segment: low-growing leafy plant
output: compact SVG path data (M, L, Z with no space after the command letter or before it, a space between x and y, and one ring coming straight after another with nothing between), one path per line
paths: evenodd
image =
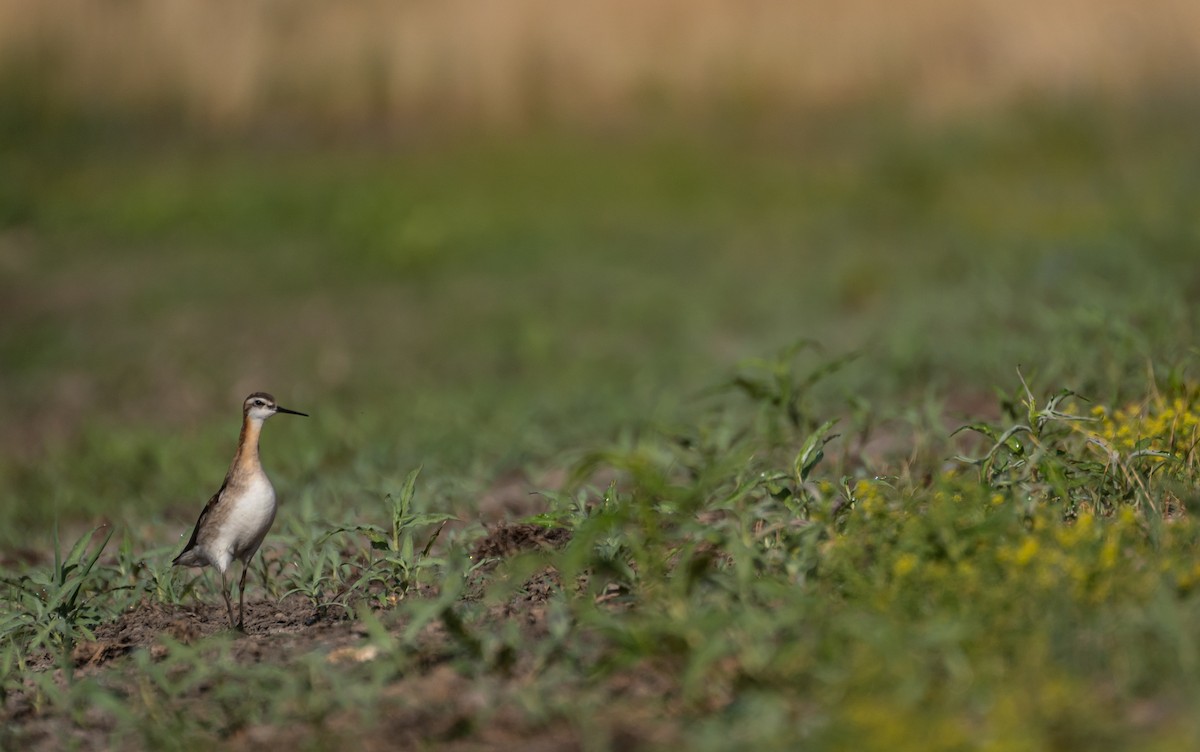
M1084 399L1067 388L1039 401L1020 373L1021 388L1017 398L1003 402L1011 422L1006 425L977 422L964 426L954 433L969 430L986 436L992 442L984 454L977 457L956 456L958 461L978 468L979 480L989 488L1031 500L1062 503L1070 516L1082 508L1109 512L1127 502L1145 506L1153 516L1166 511L1153 482L1156 477L1187 475L1187 460L1197 443L1197 419L1182 400L1159 412L1157 420L1139 418L1137 411L1113 411L1098 405L1087 414L1070 409L1070 402Z
M292 586L283 593L283 597L294 594L303 595L313 606L316 618L324 618L330 605L335 605L338 601L328 598L327 594L335 591L340 583L339 571L342 567L342 562L338 552L329 547L323 546L305 547L297 544L290 553L289 559L295 567L294 572L286 580Z
M203 577L186 576L170 563L174 550L160 547L145 552L132 568L144 592L156 602L170 604L180 603L196 589L198 583L203 582Z
M799 356L806 351L822 349L816 341L805 339L796 342L765 358L752 358L742 361L729 379L710 390L708 393L739 392L758 406L763 424L760 428L767 440L773 443L787 441L792 431L809 431L815 428L812 392L817 384L839 371L858 357L856 353L829 358L806 370L799 366Z
M324 539L347 532L357 533L366 537L370 544L371 557L369 563L349 588L352 592L377 584L384 586L381 596L384 600L401 598L419 579L421 571L433 564L429 554L446 523L456 518L453 514L415 511L413 507L417 478L420 472L419 467L408 474L397 497L389 494L384 499L391 520L387 529L376 525L341 526L326 534ZM431 526L437 527L423 539L419 550L416 545L419 537Z
M90 544L106 526L101 526L82 536L64 556L59 545L57 526L55 530L54 564L50 571L36 570L31 573L5 579L4 584L9 592L6 598L13 607L0 622L0 635L20 641L26 650L46 648L63 648L69 651L77 638L94 639L91 629L112 612L97 601L101 595L110 594L116 589L93 569L113 534L114 528L108 526L98 543L89 551Z

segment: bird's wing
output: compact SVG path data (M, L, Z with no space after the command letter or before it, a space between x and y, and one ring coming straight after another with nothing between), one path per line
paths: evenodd
M205 520L212 510L218 503L228 484L228 478L227 476L218 491L212 496L203 509L200 514L188 542L182 552L173 560L172 564L179 564L181 559L190 551L195 547L199 533Z

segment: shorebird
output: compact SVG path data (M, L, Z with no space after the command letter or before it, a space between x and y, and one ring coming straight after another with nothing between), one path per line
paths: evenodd
M273 487L261 465L258 445L263 423L276 412L308 417L307 414L278 406L272 395L257 391L244 400L242 428L236 453L222 485L202 510L186 547L173 561L174 565L202 567L212 565L219 571L231 629L244 631L244 590L248 566L272 525L276 512L276 499ZM239 616L235 625L226 573L235 559L243 562L239 588Z

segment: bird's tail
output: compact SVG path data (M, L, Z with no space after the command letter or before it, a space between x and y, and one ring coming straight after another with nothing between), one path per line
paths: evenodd
M179 566L188 566L199 567L203 566L207 563L201 560L197 553L196 549L192 548L188 548L173 559L172 564Z

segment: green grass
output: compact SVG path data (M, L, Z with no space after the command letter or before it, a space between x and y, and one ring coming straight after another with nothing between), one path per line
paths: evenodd
M0 544L5 564L0 589L0 745L200 747L258 739L324 749L381 739L500 747L535 738L554 748L1066 749L1190 749L1200 738L1200 643L1196 642L1200 392L1196 368L1199 221L1192 209L1200 160L1191 109L1161 105L1138 112L1095 105L1020 108L994 120L925 128L849 119L781 133L591 138L565 135L345 147L202 143L66 130L39 137L4 130L0 251L0 413ZM260 388L313 418L269 425L262 451L283 503L250 599L302 598L333 623L262 642L164 635L98 668L73 665L70 648L130 609L215 603L214 578L167 567L232 455L237 403ZM570 531L566 546L489 562L469 558L488 501L516 476L545 506L535 521ZM93 564L84 532L104 522L113 536Z

